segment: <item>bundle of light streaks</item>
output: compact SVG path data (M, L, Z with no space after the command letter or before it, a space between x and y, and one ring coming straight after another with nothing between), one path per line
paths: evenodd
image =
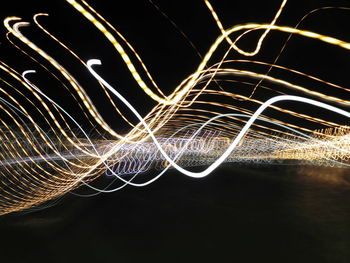
M38 22L48 14L38 14L34 16L34 23L46 37L62 48L65 53L80 63L83 68L89 70L94 88L101 90L105 100L113 110L110 114L129 127L128 133L121 133L105 120L87 91L65 66L21 32L22 27L31 25L17 17L9 17L4 20L8 41L34 61L36 65L59 85L61 95L75 107L74 111L66 109L50 97L48 90L34 79L38 71L30 70L20 73L7 63L0 61L1 78L0 96L0 214L28 209L58 197L83 185L87 188L98 192L110 192L118 190L127 185L144 186L155 181L169 169L175 169L185 175L197 178L206 177L224 162L247 163L285 163L349 167L350 130L346 125L349 121L350 113L344 110L350 103L343 94L348 94L348 89L313 76L277 64L278 56L273 63L261 61L230 58L232 53L252 58L260 52L264 41L271 31L300 36L336 46L346 52L350 49L350 43L333 37L293 27L278 26L278 20L288 1L284 0L270 22L266 24L247 24L225 29L210 2L203 0L221 32L194 71L167 95L158 86L136 51L121 33L84 1L65 0L96 27L113 46L133 78L141 93L156 104L149 113L139 112L137 105L132 105L124 95L98 73L102 63L97 59L88 60L80 57ZM262 33L253 52L248 52L238 47L238 41L251 32L259 29ZM285 72L311 83L307 86L274 76L274 71ZM114 179L101 188L94 186L93 181L105 175ZM224 49L224 54L218 62L213 59L220 49ZM201 170L194 172L191 167L199 166Z

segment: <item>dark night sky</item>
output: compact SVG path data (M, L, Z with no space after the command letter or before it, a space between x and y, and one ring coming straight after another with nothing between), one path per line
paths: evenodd
M88 199L66 196L53 207L33 213L8 215L0 218L0 262L131 262L199 262L349 262L350 258L350 195L347 188L302 178L297 168L228 166L220 169L204 180L193 180L174 172L170 172L156 183L143 189L129 188L120 192ZM181 35L147 0L125 1L98 0L88 2L124 35L139 53L162 90L169 93L189 74L194 71L200 61L196 53ZM38 12L46 12L51 15L41 21L57 37L79 54L82 59L100 58L104 64L100 71L145 115L154 105L135 85L120 61L118 55L98 31L63 0L41 1L22 1L1 3L0 19L13 15L30 22L32 15ZM323 78L345 86L349 85L349 52L295 37L288 46L279 63ZM201 0L183 0L179 1L153 0L157 5L181 28L203 55L219 33L210 14ZM281 1L242 1L212 0L213 4L225 27L252 22L270 22ZM350 42L349 26L350 11L331 11L317 13L305 21L303 28L334 36ZM99 102L93 83L86 70L72 60L32 26L23 31L72 71L87 88L89 94ZM329 5L350 7L347 1L313 1L290 1L281 17L279 24L294 26L303 15L315 8ZM21 55L6 42L4 35L6 31L2 26L0 33L0 57L20 71L37 67ZM278 52L285 39L286 35L273 33L266 40L263 50L258 59L270 61ZM59 96L53 83L40 74L36 80L42 79L41 85L49 85L53 96ZM108 109L98 104L99 111L108 116ZM330 171L318 169L326 174Z

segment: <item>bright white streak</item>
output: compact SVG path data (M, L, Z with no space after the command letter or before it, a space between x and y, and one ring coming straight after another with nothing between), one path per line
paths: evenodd
M339 114L344 116L350 118L350 113L338 108L315 100L293 95L282 95L274 97L270 99L263 103L251 117L244 126L232 143L228 148L216 161L211 164L208 168L201 172L192 172L185 169L180 166L173 161L166 153L162 148L149 127L142 117L134 107L118 92L110 85L98 74L93 70L92 65L102 65L101 61L97 59L92 59L87 62L87 66L91 74L124 103L133 113L139 120L145 128L150 135L155 144L161 153L164 157L175 169L184 174L190 177L198 178L202 178L208 175L217 168L220 164L224 162L225 160L239 143L240 141L247 132L254 122L264 110L272 104L281 101L295 101L309 104L332 111ZM209 119L206 124L211 121Z

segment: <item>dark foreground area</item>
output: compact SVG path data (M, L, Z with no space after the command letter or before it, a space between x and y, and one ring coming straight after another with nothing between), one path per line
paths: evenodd
M129 187L116 193L89 198L67 196L53 207L41 211L8 215L0 218L0 262L250 262L350 262L350 189L345 179L347 171L340 169L316 168L296 168L276 166L270 167L245 167L225 166L206 178L198 180L191 179L172 171L150 186L139 189Z

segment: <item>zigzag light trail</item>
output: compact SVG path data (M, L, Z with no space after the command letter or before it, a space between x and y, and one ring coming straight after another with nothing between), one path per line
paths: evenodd
M104 98L114 110L110 113L120 118L130 128L126 134L116 130L106 121L86 89L68 69L21 31L28 24L17 17L8 17L3 21L8 32L7 37L11 44L33 60L36 65L59 83L63 89L59 91L78 109L73 113L51 98L44 86L34 79L41 70L26 70L21 74L11 66L1 60L0 140L0 215L32 208L59 197L82 186L98 193L109 193L127 186L142 187L154 182L171 168L188 177L204 178L224 163L265 164L296 164L303 165L349 167L350 138L348 125L350 114L345 108L350 102L343 93L349 94L349 89L288 67L267 62L228 58L233 51L248 57L254 57L263 50L263 43L271 32L295 35L346 50L350 50L350 43L334 37L289 26L277 25L288 2L284 0L270 23L254 23L239 25L225 29L213 5L206 0L204 2L221 33L210 47L195 70L167 95L157 85L141 58L125 37L85 1L65 0L97 28L115 49L139 88L141 93L156 104L148 114L139 111L117 85L111 84L94 69L104 69L100 60L81 58L37 21L48 14L34 15L34 22L42 32L90 72L95 88L102 90ZM238 41L252 32L262 31L252 53L238 47ZM313 85L304 86L299 82L280 78L270 73L271 69L277 69L312 81ZM103 189L94 185L94 180L105 176L114 179ZM219 61L213 61L226 41L229 47ZM298 105L306 105L318 111L305 110ZM191 171L194 166L199 166L202 171ZM325 91L317 86L326 87L333 92ZM248 70L243 64L255 66ZM78 115L85 122L78 121Z

